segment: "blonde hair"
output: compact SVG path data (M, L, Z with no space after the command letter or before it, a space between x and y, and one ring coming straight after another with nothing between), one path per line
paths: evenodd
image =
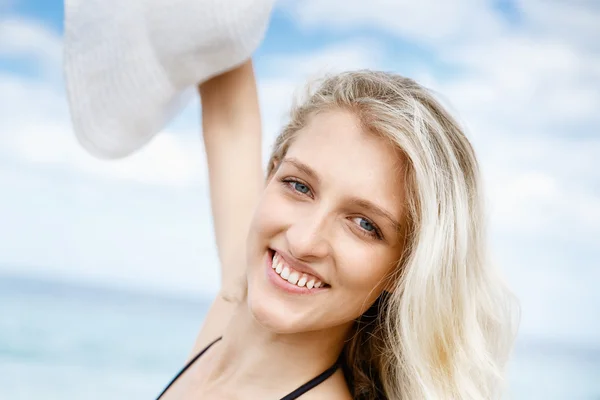
M297 133L314 113L335 109L350 110L358 116L365 130L381 136L401 151L407 162L407 233L404 254L393 274L395 289L383 294L355 324L356 329L344 348L345 372L356 399L493 399L502 396L504 370L516 333L516 303L490 265L487 255L484 224L485 219L478 163L471 145L457 123L428 90L409 79L395 74L371 71L353 71L324 78L314 91L309 90L307 99L293 107L289 122L277 139L268 166L268 176L273 173L277 161L283 158Z

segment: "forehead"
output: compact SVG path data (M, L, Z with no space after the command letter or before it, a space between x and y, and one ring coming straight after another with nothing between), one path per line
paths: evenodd
M362 197L393 209L398 205L404 192L404 165L399 151L391 144L379 136L363 129L358 118L352 112L341 110L332 110L313 115L306 126L299 131L288 151L286 157L293 157L315 170L322 180L348 191L349 195Z

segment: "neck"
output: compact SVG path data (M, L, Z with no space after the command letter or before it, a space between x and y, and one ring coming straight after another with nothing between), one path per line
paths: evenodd
M262 387L266 389L293 389L318 375L333 365L338 358L342 350L351 325L334 327L326 330L289 334L278 334L268 330L257 322L250 312L245 301L238 307L223 335L219 351L215 352L211 364L211 371L208 384L212 383L219 386L235 382L235 387Z

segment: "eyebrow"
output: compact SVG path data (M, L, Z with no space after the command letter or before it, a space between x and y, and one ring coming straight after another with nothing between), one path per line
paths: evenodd
M364 209L385 219L392 224L397 231L400 231L401 227L400 223L388 212L380 207L369 201L361 198L354 197L350 199L350 203L360 208ZM318 183L320 183L319 177L313 169L307 165L294 158L285 158L281 163L289 163Z
M358 198L351 198L350 201L353 204L358 207L369 211L374 214L376 214L381 217L388 220L394 227L396 231L400 231L401 227L400 223L388 212L380 207L369 201L364 199Z
M296 168L314 180L318 183L320 183L320 180L318 175L312 168L305 164L294 158L286 158L281 162L283 163L287 163L291 164Z

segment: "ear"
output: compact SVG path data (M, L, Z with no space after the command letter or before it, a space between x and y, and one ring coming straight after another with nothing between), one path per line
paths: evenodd
M279 166L281 161L278 157L274 157L272 161L272 170L275 171L277 170Z
M267 177L267 181L270 181L273 176L274 176L278 169L280 164L280 159L276 157L273 157L270 162L270 164L268 168L269 173Z

